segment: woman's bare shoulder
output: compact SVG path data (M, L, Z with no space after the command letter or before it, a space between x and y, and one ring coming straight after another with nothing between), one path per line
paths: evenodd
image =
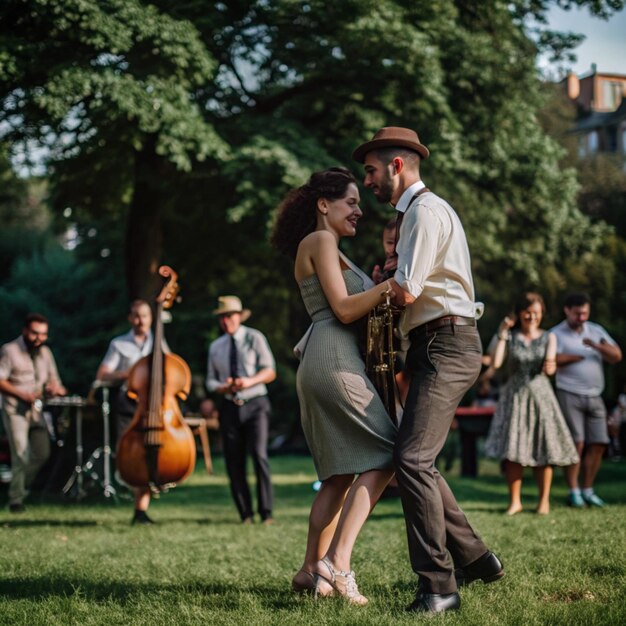
M323 242L335 242L333 235L329 232L325 230L318 230L310 233L303 238L300 245L318 245Z
M300 281L303 278L318 271L320 267L330 260L339 259L339 251L336 240L332 234L327 231L322 230L312 232L302 239L299 245L296 258L295 269L296 280Z
M325 255L330 253L334 250L338 250L337 243L332 234L327 231L321 230L319 231L314 231L303 238L298 247L298 254L300 255L304 254L313 258L317 258L320 253Z

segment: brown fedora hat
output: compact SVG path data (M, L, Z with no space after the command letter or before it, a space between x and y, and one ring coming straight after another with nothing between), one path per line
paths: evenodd
M401 127L384 127L379 130L371 140L360 145L355 149L352 155L354 160L358 162L363 163L368 152L378 149L392 147L402 147L417 152L421 157L426 158L430 155L427 147L420 143L417 133L413 130Z

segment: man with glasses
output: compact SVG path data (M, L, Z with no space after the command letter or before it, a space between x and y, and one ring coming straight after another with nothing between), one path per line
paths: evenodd
M253 523L253 511L250 491L246 476L247 452L251 454L257 481L258 512L263 523L272 524L272 485L267 450L269 418L271 409L266 386L276 378L274 357L265 337L260 331L242 325L252 315L250 310L242 308L241 300L235 296L223 296L218 298L218 307L214 312L224 334L212 343L209 348L206 385L209 392L220 394L223 400L220 410L220 428L227 471L230 481L231 492L243 524Z
M21 336L0 348L0 391L3 401L3 422L10 444L12 477L9 489L9 509L13 514L25 511L23 501L28 493L27 488L50 455L49 433L43 414L43 398L66 395L66 391L61 382L53 355L49 347L44 345L48 338L48 319L41 314L31 313L26 316Z

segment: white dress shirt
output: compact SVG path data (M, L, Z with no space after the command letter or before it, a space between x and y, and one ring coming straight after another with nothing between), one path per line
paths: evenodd
M99 367L105 367L108 372L114 372L127 371L141 359L151 354L153 350L153 335L152 330L149 330L143 342L139 344L135 339L135 335L132 329L130 331L111 340L106 353ZM169 353L170 351L165 339L163 339L162 348L164 353ZM127 392L127 380L121 386L122 393Z
M399 328L401 337L406 338L410 330L423 324L447 315L455 315L473 318L477 317L477 307L474 301L474 291L469 250L463 227L457 214L448 203L432 192L423 193L411 203L413 195L425 186L422 181L418 181L405 190L396 206L396 210L404 213L397 245L398 265L394 278L401 287L417 299L405 309L400 319Z
M132 330L111 340L107 351L101 363L100 367L105 367L110 372L125 371L129 369L138 361L142 358L151 354L153 345L153 337L151 329L147 334L143 342L139 343L135 340L135 336Z

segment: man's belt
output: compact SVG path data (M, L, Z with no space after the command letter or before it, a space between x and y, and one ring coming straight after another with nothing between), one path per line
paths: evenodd
M444 327L463 326L476 326L476 319L474 318L452 315L447 315L425 323L413 329L409 332L409 336L411 339L416 336L432 332Z
M248 403L259 398L265 397L263 395L259 395L251 398L246 398L246 399L234 397L225 397L225 401L226 400L230 402L239 407L243 406Z

